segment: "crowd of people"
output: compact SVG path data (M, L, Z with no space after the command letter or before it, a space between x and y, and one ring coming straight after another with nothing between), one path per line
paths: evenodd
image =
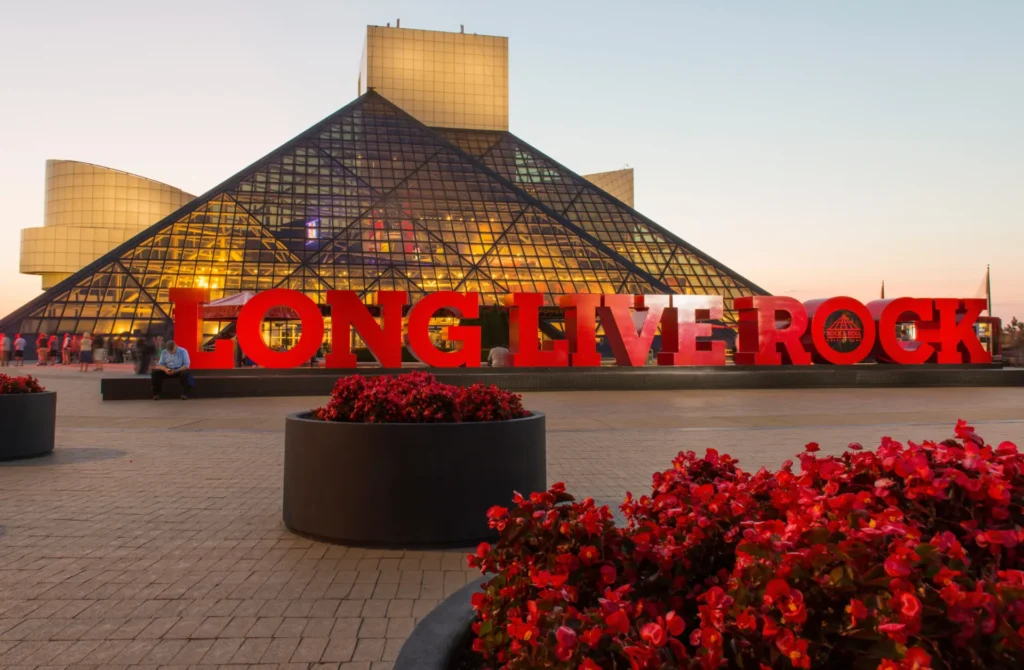
M118 363L135 362L136 370L141 374L147 373L154 355L163 348L163 337L104 336L87 332L80 335L67 333L63 335L40 333L35 340L36 366L57 365L78 365L81 371L103 371L105 363ZM24 365L28 344L20 332L12 336L0 332L0 367L20 367Z
M104 363L134 362L136 374L150 374L154 393L153 400L160 400L164 380L172 378L178 379L182 388L181 398L186 400L195 382L190 370L190 354L172 341L165 342L160 334L152 338L141 336L134 338L123 336L104 337L87 332L80 335L66 334L62 336L39 334L36 340L37 365L78 365L80 371L103 370ZM23 366L27 342L19 332L12 337L0 331L0 367ZM154 357L159 353L154 366Z

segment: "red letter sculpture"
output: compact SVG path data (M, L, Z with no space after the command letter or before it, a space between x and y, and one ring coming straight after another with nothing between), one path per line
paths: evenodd
M876 360L898 364L919 364L927 362L935 352L935 348L921 339L921 332L916 332L916 341L904 344L900 341L897 331L897 324L912 321L919 326L922 322L931 321L933 317L932 301L928 299L903 298L869 301L867 308L877 321L877 335ZM919 331L920 327L915 327L915 331Z
M991 353L985 350L978 337L975 328L982 311L987 310L987 301L981 298L963 299L953 299L943 298L934 300L939 323L936 343L938 347L937 363L942 364L971 363L989 363L993 360Z
M447 308L460 317L477 318L479 314L478 296L476 292L462 293L451 291L443 291L427 295L416 303L409 312L408 321L408 339L410 349L422 362L430 366L442 368L469 367L479 367L481 363L481 330L479 326L454 326L446 328L446 340L460 340L464 343L460 351L445 352L437 349L429 337L429 321L437 311Z
M565 330L567 338L570 344L570 362L573 367L592 367L601 365L601 357L596 348L596 314L601 302L601 296L597 294L572 294L559 297L559 304L564 310Z
M351 340L350 333L353 326L382 367L389 368L402 368L402 312L407 300L406 291L383 290L377 292L377 303L380 308L383 327L377 324L369 310L354 291L327 291L327 301L331 308L332 324L332 351L326 358L326 366L330 368L355 368L357 364L356 356L351 352Z
M310 298L296 291L285 289L272 289L257 294L243 306L237 321L238 342L244 353L257 364L266 368L291 368L299 366L313 358L322 343L324 330L323 318L317 305ZM274 351L267 346L260 333L262 323L267 312L272 308L280 306L289 307L299 315L301 322L301 333L298 343L288 351Z
M698 323L699 320L723 319L723 301L721 296L703 295L672 295L671 300L671 307L665 311L662 323L662 351L658 354L657 361L659 366L720 366L726 364L725 343L721 341L698 341L697 337L711 337L713 325L709 323Z
M669 302L669 296L602 295L602 306L597 310L617 364L621 366L644 366L663 313ZM644 317L639 333L630 310L631 302L636 308L638 313ZM648 304L643 300L649 296Z
M513 367L564 367L568 365L569 355L569 342L565 340L552 341L553 348L550 352L540 350L539 331L539 310L543 303L543 295L538 293L516 293L505 297L505 304L509 307L510 327L510 362Z
M815 354L826 362L838 365L851 365L861 362L871 352L875 342L875 322L873 317L865 306L857 300L847 297L836 297L828 299L811 300L804 303L805 310L811 321L810 338Z
M233 344L228 340L214 340L214 352L204 352L201 347L202 329L202 305L208 301L208 290L199 288L170 288L169 297L174 309L174 338L177 345L190 354L191 369L229 369L233 367Z
M811 363L811 356L803 347L800 340L807 326L807 316L801 303L793 298L769 296L748 296L735 299L734 304L739 313L737 352L734 357L737 365L780 365L784 360L779 348L784 349L792 364L807 365ZM791 321L788 326L780 328L778 323L787 320ZM785 313L780 319L779 312Z

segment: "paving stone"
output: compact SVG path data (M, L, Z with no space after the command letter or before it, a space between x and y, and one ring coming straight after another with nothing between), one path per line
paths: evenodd
M103 642L99 640L70 642L69 646L64 649L49 661L57 665L67 665L79 663L99 647Z
M263 656L271 642L271 638L250 638L242 641L235 652L230 658L229 662L233 664L258 662Z
M197 638L216 638L230 622L230 617L225 616L221 617L207 617L200 626L192 633L190 637Z
M104 641L100 640L98 646L92 651L87 654L80 662L84 665L103 665L107 664L116 656L127 647L130 641L122 640L114 640Z
M320 659L326 662L346 662L352 659L356 646L357 640L353 637L331 637Z
M261 659L261 663L283 663L288 662L298 646L300 639L296 638L274 638Z
M140 661L141 664L151 664L159 666L168 665L185 646L187 642L183 640L160 640Z
M355 650L353 654L353 660L358 661L368 661L381 660L385 642L383 638L362 638L357 641Z
M245 640L238 638L222 638L213 641L207 648L207 652L202 659L202 662L208 664L225 664L233 661L232 660L242 647ZM254 659L259 660L260 656Z
M111 663L118 664L136 665L142 662L143 658L158 644L159 640L146 639L148 640L130 640L122 650L111 659Z
M307 663L319 662L328 642L327 638L303 637L291 659L292 662Z
M301 637L304 629L308 623L308 619L304 618L285 618L282 622L279 628L275 631L274 636L276 638Z
M320 543L288 533L281 520L283 415L322 403L324 398L269 398L198 400L187 403L100 402L97 379L59 368L38 370L44 384L59 392L57 448L53 456L19 464L0 463L0 516L6 528L0 547L0 666L144 667L317 668L383 670L391 666L410 630L444 598L476 575L465 566L464 551L411 551L355 548ZM737 458L745 468L776 467L813 439L825 453L838 453L852 440L870 446L886 434L901 440L948 437L957 418L968 418L988 440L1024 443L1024 389L817 389L811 390L526 394L525 404L548 416L548 469L550 481L565 481L570 492L616 507L627 490L644 493L654 471L667 468L678 451L712 446Z
M214 643L214 640L188 640L181 649L169 662L173 665L182 665L187 666L196 664L203 660L207 653Z

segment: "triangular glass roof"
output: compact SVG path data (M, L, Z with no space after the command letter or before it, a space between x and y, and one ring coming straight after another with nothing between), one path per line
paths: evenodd
M0 328L28 333L80 332L121 333L165 330L171 311L168 291L174 287L204 287L214 300L234 293L282 287L302 291L323 305L327 289L355 290L371 302L376 289L405 289L414 300L436 290L478 291L484 304L498 304L509 291L541 292L552 305L561 293L715 293L727 298L764 292L509 133L429 129L372 90L270 154L79 271L0 322Z

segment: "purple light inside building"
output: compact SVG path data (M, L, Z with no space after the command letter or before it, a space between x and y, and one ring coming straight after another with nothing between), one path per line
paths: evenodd
M306 228L306 234L307 244L309 244L313 241L316 241L319 237L320 223L320 219L317 218L306 222L305 226Z

